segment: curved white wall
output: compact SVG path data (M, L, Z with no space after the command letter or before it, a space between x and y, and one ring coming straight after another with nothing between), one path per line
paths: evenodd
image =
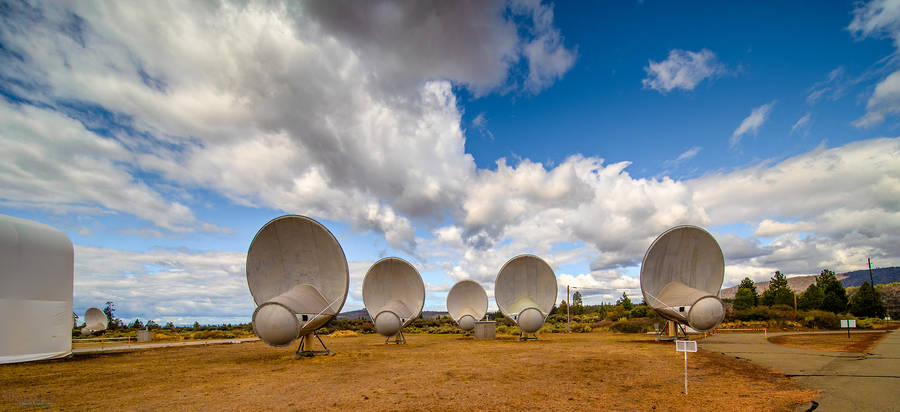
M64 233L47 225L28 220L0 215L0 331L0 364L58 358L71 354L74 257L73 244Z

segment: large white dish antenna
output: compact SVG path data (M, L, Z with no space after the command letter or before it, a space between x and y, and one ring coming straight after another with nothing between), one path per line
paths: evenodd
M718 296L724 279L724 258L721 248L712 235L700 227L688 225L674 227L662 233L649 247L642 262L640 280L644 301L664 318L683 324L687 324L697 331L707 331L716 327L724 318L724 308Z
M98 308L92 307L87 310L84 317L85 321L85 327L82 328L81 333L83 335L89 335L95 332L107 330L108 326L108 319L105 313Z
M471 280L464 280L455 284L448 293L447 300L447 310L453 320L458 324L460 328L466 331L472 331L475 326L475 322L483 318L487 312L488 302L488 298L486 292L480 284Z
M495 284L495 300L502 314L517 324L522 332L522 339L526 333L536 333L543 325L545 320L556 301L557 292L557 279L551 267L542 259L534 255L526 254L512 258L503 266L498 274Z
M396 336L398 344L406 341L402 336L402 328L409 324L421 313L425 299L425 292L424 283L418 271L409 263L402 259L394 257L388 257L375 262L368 270L364 279L362 289L363 298L366 309L375 326L376 331L389 339Z
M278 347L288 345L297 339L311 334L337 315L343 306L347 295L349 283L349 270L346 258L340 244L330 231L318 222L308 217L296 215L287 215L272 220L262 227L253 239L248 252L246 265L247 279L251 294L258 306L254 312L252 324L255 332L267 344Z

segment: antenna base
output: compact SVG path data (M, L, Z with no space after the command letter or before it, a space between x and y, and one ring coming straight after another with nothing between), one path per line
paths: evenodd
M301 338L300 344L295 354L294 358L297 359L304 357L312 357L318 355L330 355L331 353L329 349L324 345L324 343L315 331L311 333L306 335ZM321 345L323 349L321 350L312 350L306 348L307 341L308 339L311 347L313 335L317 339Z
M406 344L407 342L404 335L403 334L402 330L396 334L392 336L386 338L385 343L386 344L387 344L391 343L391 339L394 339L393 343L398 344Z
M518 340L521 341L534 340L538 340L537 334L532 332L531 336L527 336L529 335L524 332L521 332L519 337Z
M666 321L664 328L663 328L657 332L656 341L674 341L679 340L688 339L688 336L686 330L683 325L677 322L669 320L670 321ZM683 335L679 337L679 329Z

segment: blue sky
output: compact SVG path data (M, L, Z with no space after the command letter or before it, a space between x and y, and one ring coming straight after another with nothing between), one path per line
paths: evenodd
M400 256L416 264L427 284L426 310L443 310L446 293L456 280L475 279L492 295L493 281L502 263L520 253L538 253L555 268L562 293L567 284L589 288L593 303L639 293L639 261L655 236L675 224L700 224L717 236L727 260L725 287L746 276L765 281L776 269L792 275L861 269L870 255L878 267L900 264L900 140L896 139L900 101L900 1L867 2L675 3L658 1L597 3L455 2L147 3L6 3L0 9L0 213L35 220L62 229L76 246L75 312L115 300L123 317L192 323L248 322L253 309L242 264L251 238L266 221L286 213L300 213L322 221L338 237L350 261L352 284L345 310L362 308L359 288L367 267L383 256Z

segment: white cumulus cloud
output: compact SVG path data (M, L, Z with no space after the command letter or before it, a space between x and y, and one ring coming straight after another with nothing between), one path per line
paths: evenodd
M867 128L882 123L887 115L900 113L900 71L895 71L876 85L873 95L869 99L867 103L867 113L862 117L853 122L854 125L861 128Z
M650 60L648 66L644 68L648 76L642 80L643 87L659 91L662 95L675 89L692 90L702 81L725 72L725 66L718 62L716 55L712 51L705 49L695 52L678 49L674 49L669 52L668 58L660 62Z
M854 18L846 29L859 39L870 37L889 37L893 39L895 47L900 48L900 1L894 0L873 0L866 3L859 2L853 12ZM866 106L866 114L852 123L855 127L868 128L882 123L886 116L900 114L900 71L895 71L878 83Z
M0 73L20 101L3 109L27 114L33 124L39 111L52 112L92 127L96 107L108 113L117 129L107 145L120 146L118 155L128 167L117 167L121 180L115 191L142 196L150 211L140 214L118 201L113 190L54 205L75 207L103 207L148 218L161 227L175 231L195 223L189 206L166 198L140 182L141 172L178 187L210 189L235 202L350 222L359 229L383 233L392 246L408 251L416 249L412 219L439 220L447 205L453 205L475 173L474 161L467 153L454 86L466 87L476 95L518 89L532 94L550 86L574 65L574 50L567 48L553 21L552 6L536 2L386 2L312 1L298 4L251 2L164 4L91 3L11 5L0 25L0 40L4 44ZM72 183L49 173L43 178L60 187ZM5 199L28 200L10 191ZM86 132L86 138L104 142L103 137ZM50 134L33 144L50 145ZM524 73L512 68L518 64L529 67ZM25 186L32 176L20 176Z

